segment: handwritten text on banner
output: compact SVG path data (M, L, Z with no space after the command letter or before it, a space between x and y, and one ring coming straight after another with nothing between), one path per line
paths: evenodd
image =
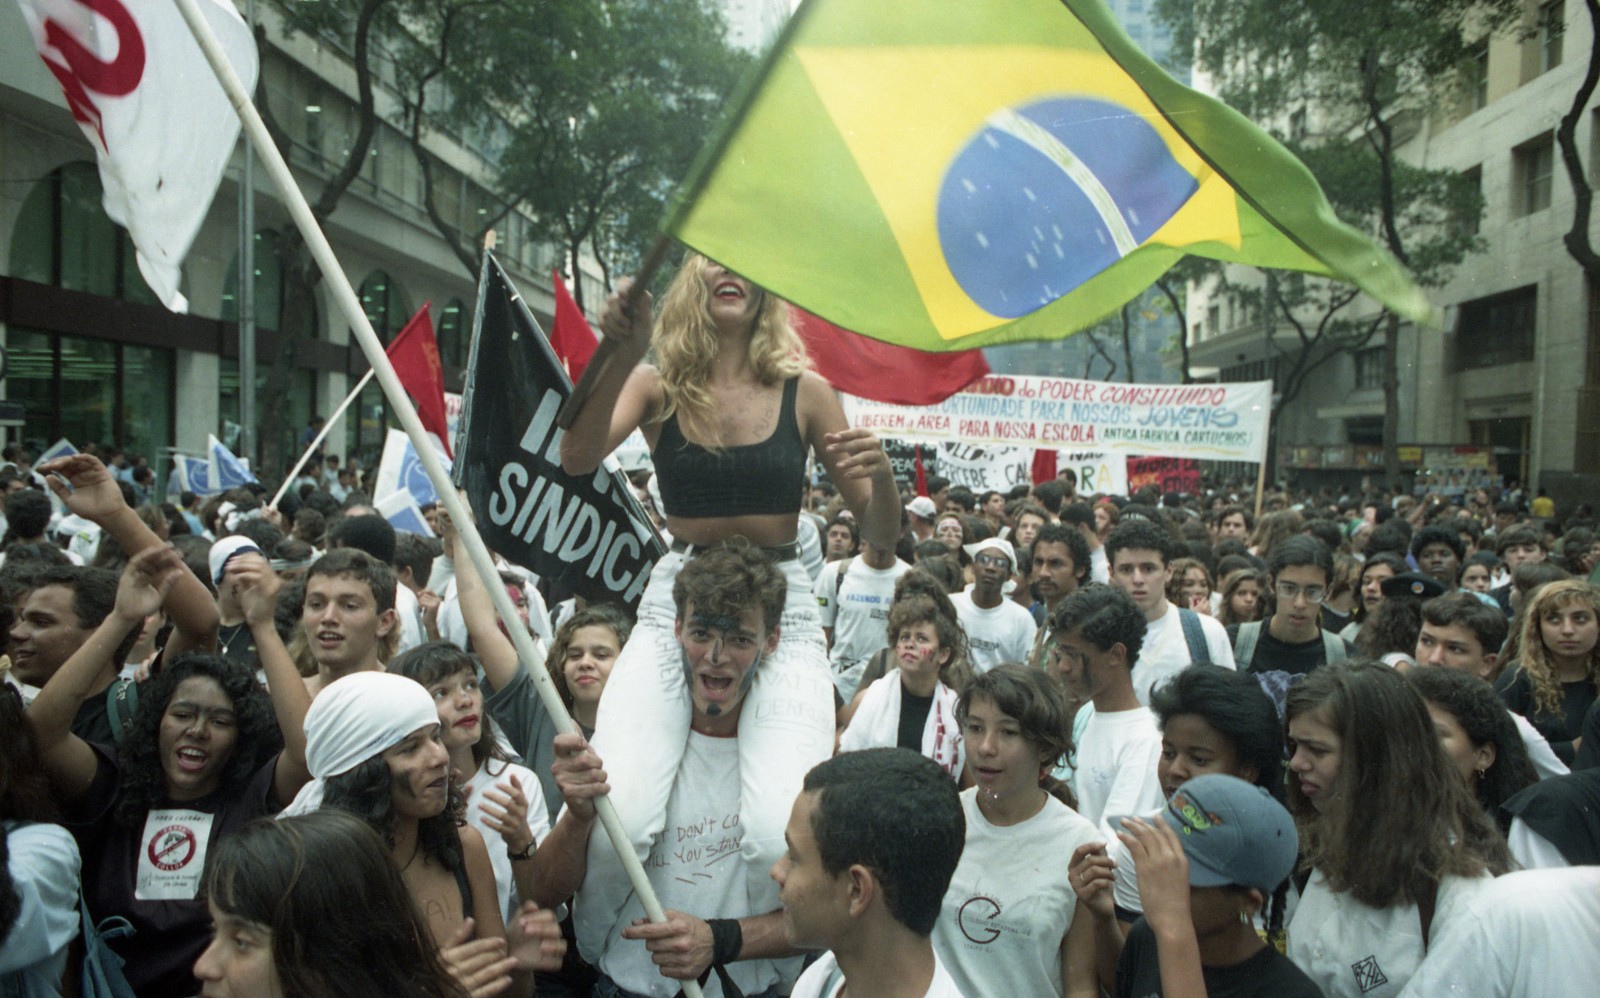
M1271 382L1181 385L1126 384L1030 376L990 376L933 407L905 407L844 395L842 399L851 427L872 429L881 436L922 441L960 441L970 444L1001 444L1047 449L1068 448L1127 454L1260 462L1265 458L1271 399Z

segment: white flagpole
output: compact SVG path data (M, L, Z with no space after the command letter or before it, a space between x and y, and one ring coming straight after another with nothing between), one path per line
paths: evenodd
M353 330L393 410L413 444L424 469L456 527L481 578L488 581L498 576L493 560L459 494L448 477L357 296L290 171L195 0L175 0L178 7L237 112L261 159L336 299L337 306ZM487 585L488 592L525 668L560 734L581 734L565 707L546 669L536 665L541 659L503 586ZM665 923L666 916L608 796L595 799L596 810L650 922ZM686 998L703 998L703 993L694 980L680 982Z
M276 507L312 454L320 445L341 417L375 375L376 369L370 367L368 372L358 381L355 387L325 421L324 426L314 438L285 478L278 491L268 505Z

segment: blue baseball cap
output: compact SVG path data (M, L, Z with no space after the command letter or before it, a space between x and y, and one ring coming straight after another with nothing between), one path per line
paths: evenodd
M1176 790L1161 815L1181 841L1189 866L1189 879L1192 887L1244 886L1271 893L1292 871L1300 848L1295 825L1288 811L1263 788L1225 774L1205 774L1189 780Z

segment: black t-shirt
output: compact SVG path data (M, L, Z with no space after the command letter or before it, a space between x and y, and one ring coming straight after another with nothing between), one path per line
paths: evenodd
M75 715L71 727L72 733L88 743L115 746L116 740L109 715L107 702L108 690L102 690L86 698Z
M218 654L253 671L260 668L258 650L255 643L253 632L245 621L235 625L224 625L219 627L217 640Z
M192 973L193 964L210 941L208 905L198 899L144 900L135 897L148 821L132 828L116 822L115 808L124 780L110 748L94 745L98 766L90 789L74 810L74 823L67 826L77 840L82 858L84 892L92 917L98 922L116 914L129 920L135 931L134 936L108 941L113 951L127 960L124 972L139 998L187 998L200 990ZM212 815L207 848L257 817L276 813L273 780L276 756L257 770L244 785L225 788L205 799L163 805L174 810L203 812ZM179 834L162 840L173 844L153 857L166 870L180 870L184 865L204 863L193 836Z
M1303 675L1326 663L1324 640L1321 632L1310 641L1301 643L1288 643L1274 637L1270 630L1270 621L1263 621L1248 668L1251 673L1282 672L1292 675ZM1232 625L1226 628L1230 642L1237 651L1239 631L1242 625ZM1355 656L1355 648L1344 641L1347 659Z
M1208 998L1321 998L1321 991L1297 966L1271 946L1264 946L1260 951L1240 964L1224 967L1201 967ZM1162 995L1156 938L1142 916L1129 930L1118 962L1115 993L1116 998L1151 998Z
M1521 667L1514 665L1503 672L1496 684L1497 691L1508 708L1528 720L1547 741L1559 759L1570 767L1574 765L1576 752L1571 742L1582 734L1585 713L1597 702L1597 688L1592 679L1561 683L1562 699L1559 714L1536 708L1531 684Z
M932 707L933 696L922 697L914 695L902 687L902 702L900 712L897 739L897 747L910 749L919 753L922 751L924 734L928 715Z

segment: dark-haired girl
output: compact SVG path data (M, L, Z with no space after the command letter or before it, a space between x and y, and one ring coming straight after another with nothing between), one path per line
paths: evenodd
M550 828L539 779L527 768L511 761L500 747L494 725L488 717L473 660L450 641L429 642L402 654L386 667L390 673L413 679L427 689L436 706L442 741L466 802L465 823L479 832L487 847L503 919L510 923L520 905L520 899L533 896L533 852Z
M559 967L560 943L553 953L541 949L542 941L560 934L550 914L525 907L506 930L487 848L482 835L464 823L464 799L452 780L450 762L433 698L414 680L387 673L359 672L334 682L320 694L306 716L307 754L315 781L290 809L298 814L312 805L349 812L378 832L447 963L455 965L463 951L482 944L498 954L511 944L502 982L490 994L509 986L514 994L531 994L533 970Z
M1266 789L1275 799L1283 800L1283 737L1275 706L1254 676L1217 666L1197 665L1183 671L1153 692L1150 706L1162 731L1162 748L1156 770L1163 796L1168 799L1188 779L1210 773L1229 775ZM1098 843L1077 848L1070 863L1071 879L1096 921L1097 974L1107 990L1114 986L1118 956L1126 929L1141 912L1138 887L1126 849L1119 842L1109 847ZM1289 887L1286 882L1271 893L1252 919L1274 945L1282 945Z
M936 953L967 998L1039 998L1095 995L1093 924L1088 914L1079 914L1063 856L1082 843L1099 840L1097 828L1059 798L1071 796L1050 774L1072 750L1069 713L1058 684L1042 671L1005 663L973 679L959 700L956 713L963 727L969 773L975 785L960 794L967 825L965 845L932 936Z
M1503 834L1509 832L1512 817L1499 809L1501 804L1539 779L1513 719L1488 682L1467 672L1441 666L1421 666L1408 669L1405 677L1424 699L1441 744L1463 781L1472 791L1487 814L1497 822Z
M270 701L247 669L213 655L186 655L172 662L140 690L139 704L120 750L84 742L70 731L71 720L121 641L157 609L186 568L175 550L153 547L135 556L122 574L114 610L52 678L30 708L46 770L66 807L83 857L86 901L96 922L115 915L128 919L135 931L132 937L111 941L112 948L126 960L125 973L140 998L185 998L197 990L190 968L204 946L207 910L197 897L208 849L253 819L276 812L309 778L304 752L303 720L310 697L287 656L261 656L273 696ZM263 558L245 555L228 568L238 581L247 620L258 640L273 632L272 611L277 582Z
M1384 998L1398 994L1420 964L1437 916L1482 885L1483 878L1508 871L1511 861L1505 842L1444 753L1423 699L1396 670L1377 662L1324 665L1290 690L1286 701L1287 739L1291 754L1287 801L1300 829L1303 863L1312 874L1289 927L1288 954L1330 998Z
M437 953L427 927L378 836L359 819L335 810L279 820L257 820L216 845L205 865L204 891L214 929L213 939L195 964L194 972L210 998L339 998L360 995L394 998L468 998L469 992L452 977Z

